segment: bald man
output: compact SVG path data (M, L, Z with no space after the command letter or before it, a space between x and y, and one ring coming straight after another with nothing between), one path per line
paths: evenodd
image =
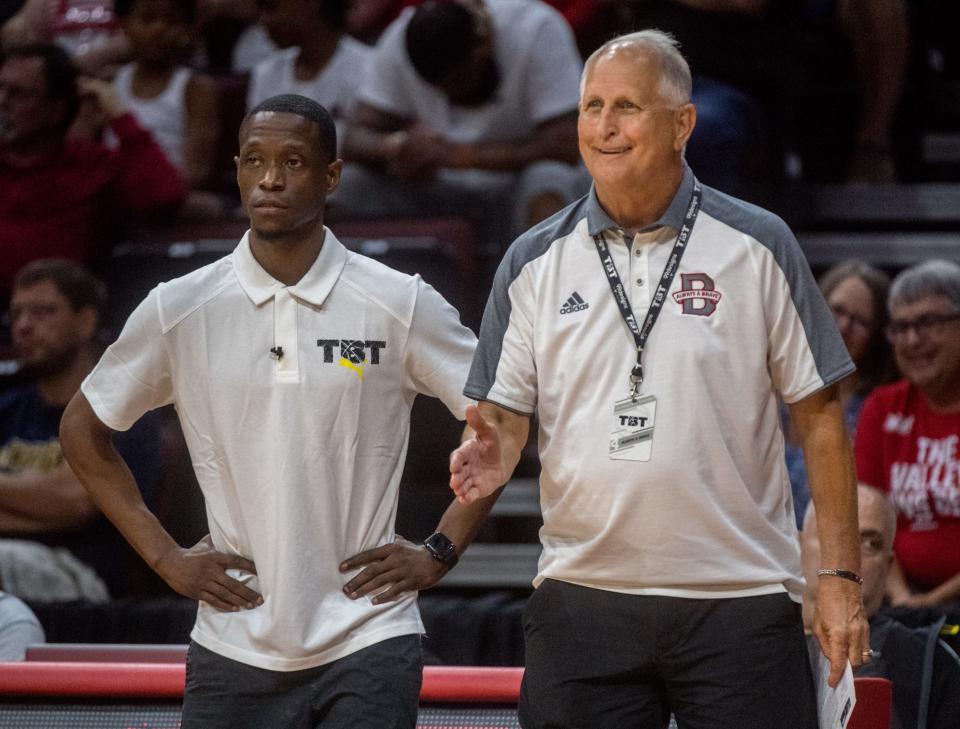
M884 494L869 486L861 484L857 487L864 603L870 619L870 631L873 660L855 671L857 676L881 676L893 681L894 698L891 729L925 728L930 729L955 729L960 726L960 660L952 649L938 637L943 619L932 625L914 630L878 612L882 605L888 573L893 561L893 543L896 530L896 512ZM805 627L811 626L816 599L820 548L815 509L811 504L805 515L801 540L801 555L806 583L803 606ZM814 640L808 642L811 651L818 650Z

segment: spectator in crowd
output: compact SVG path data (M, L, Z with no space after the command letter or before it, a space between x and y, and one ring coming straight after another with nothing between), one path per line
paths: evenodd
M271 39L282 49L268 56L252 69L246 107L252 108L270 96L285 93L295 93L317 101L331 112L339 131L352 110L358 82L367 66L371 53L370 48L346 35L344 28L348 2L344 0L264 0L261 4L260 22L265 26Z
M697 126L688 145L686 158L704 183L736 195L761 195L766 191L756 181L758 171L780 166L771 163L771 118L776 107L774 94L783 92L779 82L782 67L770 63L771 50L783 48L778 42L779 31L766 14L767 0L645 0L624 3L625 29L661 28L675 37L689 60L693 75L692 101L697 109Z
M960 264L932 259L902 271L891 284L888 304L890 319L887 330L903 380L875 390L864 403L857 429L856 460L859 479L887 494L898 512L898 526L894 549L896 559L887 582L888 597L894 605L942 608L960 603Z
M381 37L358 93L358 103L344 141L344 157L362 162L349 170L332 202L337 211L365 215L466 215L477 221L486 235L494 237L491 247L502 247L518 228L542 220L585 191L588 185L577 159L575 131L577 77L581 64L570 29L560 14L538 0L462 0L458 2L427 2L415 9L406 9Z
M894 560L893 547L896 530L897 515L889 500L874 488L861 484L858 488L858 508L864 605L870 620L870 645L874 655L869 664L855 670L856 676L878 676L890 679L893 684L893 711L891 729L960 729L960 658L939 636L944 618L920 629L911 629L881 612L888 575ZM820 550L815 509L811 506L805 515L801 539L801 554L806 584L803 605L804 623L809 630L812 626L818 581L817 568L820 563ZM811 652L817 648L811 644Z
M833 314L850 356L857 368L857 372L839 383L838 387L848 433L855 435L857 421L866 396L876 387L893 381L895 371L891 349L886 337L887 314L886 303L890 280L884 272L860 260L848 260L837 264L824 273L818 282ZM786 441L786 459L792 487L795 513L799 527L802 523L810 498L805 462L800 447L790 429L788 417L785 422Z
M16 597L0 590L0 661L8 662L13 661L22 661L29 646L45 642L45 633L36 616L29 607Z
M894 133L895 117L904 91L909 61L909 28L907 18L907 0L848 0L834 3L842 30L850 45L860 103L847 177L850 182L894 182L897 174Z
M28 261L46 257L64 257L89 264L105 252L114 232L110 227L126 216L142 217L175 210L185 196L183 181L162 150L118 100L109 82L86 78L79 83L67 53L54 45L35 45L8 50L0 63L0 186L3 190L0 207L0 297L8 294L13 275ZM117 137L117 147L108 147L94 139L74 139L67 135L82 99ZM97 129L87 129L85 136L94 135Z
M209 184L213 175L218 138L217 89L212 78L193 71L185 65L192 47L196 9L196 0L116 0L116 12L131 46L133 61L119 69L113 81L119 100L153 136L171 162L179 169L190 189L199 189Z
M79 265L63 260L39 260L27 265L17 276L11 298L10 315L14 351L25 383L0 393L0 537L38 542L52 548L63 547L97 574L114 597L125 594L136 576L127 570L136 564L117 533L103 518L64 459L57 432L63 410L97 360L100 350L97 340L99 321L106 303L105 286ZM158 476L156 424L150 419L120 443L148 500L153 504ZM24 597L43 599L42 593L20 594L9 582L3 587ZM44 556L43 550L27 548L20 552ZM102 593L97 586L86 597ZM58 561L47 552L45 561Z
M475 343L475 336L458 322L456 311L418 277L407 276L347 250L324 224L325 199L338 183L342 162L336 156L336 130L330 114L314 101L298 95L278 95L252 109L240 127L237 180L251 227L230 256L151 291L66 408L61 427L64 453L95 500L161 576L180 593L201 601L189 651L183 729L237 729L338 727L414 729L423 667L419 635L423 630L414 599L419 579L386 596L351 601L353 570L341 568L342 559L354 553L410 552L422 576L437 581L456 560L451 541L462 537L456 528L416 546L396 544L394 521L412 402L418 393L439 397L453 414L462 418L467 403L461 392ZM210 537L191 549L182 549L145 506L110 440L151 409L174 402L185 431L210 518ZM450 506L460 517L441 524L475 523L473 508Z
M4 47L35 43L52 42L63 48L74 60L76 66L92 76L109 77L117 65L129 59L130 47L117 22L113 0L26 0L18 12L5 23L0 34Z
M786 59L782 48L775 57L790 71L785 83L791 106L790 117L784 119L800 148L804 177L815 180L863 182L891 182L895 180L897 151L906 145L896 139L898 116L910 63L909 3L917 9L925 3L912 3L908 0L805 0L799 3L767 3L772 11L792 6L796 9L780 19L790 32Z
M696 120L689 66L668 34L648 29L609 41L586 61L578 122L580 149L594 182L591 193L514 241L497 273L465 392L480 403L466 412L472 433L450 457L451 487L463 503L492 494L509 480L527 440L531 416L539 416L543 555L524 618L526 667L519 708L523 726L664 726L671 710L681 726L730 728L764 725L774 715L779 728L817 726L816 702L798 604L803 590L796 525L791 512L777 401L787 401L809 463L811 491L821 513L822 555L816 634L831 665L828 682L835 687L847 665L868 661L868 630L860 593L855 477L836 384L855 370L799 246L786 224L768 212L700 184L682 156Z

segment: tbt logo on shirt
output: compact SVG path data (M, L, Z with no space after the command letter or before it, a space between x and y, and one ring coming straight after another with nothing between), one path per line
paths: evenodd
M711 316L716 310L722 294L716 290L714 280L705 273L693 273L691 274L680 274L682 286L680 291L675 292L672 296L676 303L680 304L682 308L682 314L702 316Z
M365 364L376 365L380 364L380 350L386 348L386 342L381 340L325 339L317 339L317 346L323 348L323 363L334 363L334 349L339 348L339 366L344 367L354 372L359 378L363 380ZM369 359L367 359L367 352L369 348Z

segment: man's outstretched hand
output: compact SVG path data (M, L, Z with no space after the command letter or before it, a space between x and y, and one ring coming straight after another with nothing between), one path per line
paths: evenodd
M468 504L493 493L509 479L504 467L499 429L496 424L486 421L480 414L476 406L467 406L466 415L467 424L474 432L474 436L464 441L450 456L450 486L462 504Z

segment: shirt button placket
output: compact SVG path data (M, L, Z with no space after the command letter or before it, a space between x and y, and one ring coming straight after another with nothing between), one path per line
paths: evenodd
M276 379L283 381L295 381L299 379L298 357L297 304L296 299L284 288L277 291L274 299L275 327L274 346L282 348L282 356L277 358Z

